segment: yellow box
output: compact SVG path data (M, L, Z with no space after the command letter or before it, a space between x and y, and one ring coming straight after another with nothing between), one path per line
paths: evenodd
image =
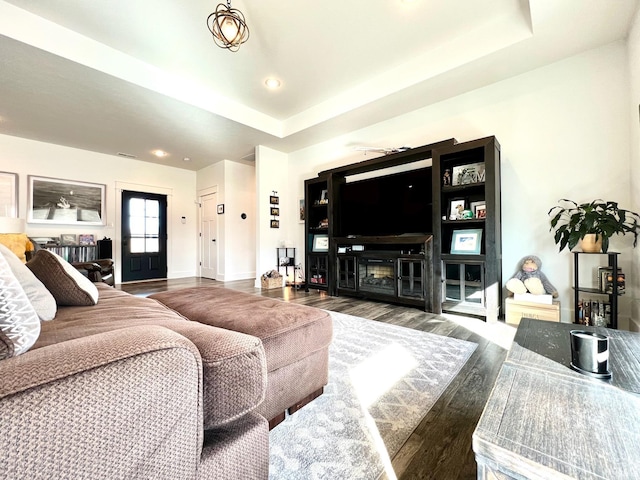
M560 322L560 301L554 301L551 305L517 300L513 298L507 298L505 302L506 304L506 312L505 319L508 324L519 325L521 318L529 318L541 320Z

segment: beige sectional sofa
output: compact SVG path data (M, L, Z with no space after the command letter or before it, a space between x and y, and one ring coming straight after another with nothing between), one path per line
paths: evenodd
M267 359L260 337L191 320L155 300L133 296L101 283L94 284L80 274L71 272L60 258L39 251L26 267L35 273L48 293L54 292L54 319L43 321L52 302L20 295L11 268L6 261L7 253L0 248L0 403L0 471L5 479L263 479L268 477L268 425L263 404L267 387ZM37 340L31 345L17 341L24 330L11 324L16 318L25 316L37 319ZM323 373L316 382L326 383L326 358ZM237 309L243 309L243 299L238 297Z

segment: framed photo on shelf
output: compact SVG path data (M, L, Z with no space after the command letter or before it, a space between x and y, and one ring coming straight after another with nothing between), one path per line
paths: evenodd
M28 209L27 222L45 224L96 225L105 225L106 211L105 197L106 191L106 185L68 180L41 177L28 175Z
M483 161L479 163L475 163L462 165L453 167L452 178L452 185L456 186L459 185L467 185L485 182L485 165Z
M324 234L317 234L313 236L312 252L316 253L321 252L328 252L329 242L328 235Z
M77 244L77 238L76 234L61 234L60 239L60 245L64 246L75 245Z
M449 215L449 219L451 220L462 219L462 212L465 208L465 199L454 199L450 201Z
M454 230L452 236L450 254L459 254L476 255L481 253L481 247L482 229L466 229L462 230Z
M95 245L95 236L92 234L80 234L78 237L78 244L83 246L90 245Z
M485 219L486 217L486 204L482 203L480 204L475 206L473 212L474 210L474 214L475 218L481 219Z
M18 216L18 174L7 172L0 172L0 216L6 217L17 218Z

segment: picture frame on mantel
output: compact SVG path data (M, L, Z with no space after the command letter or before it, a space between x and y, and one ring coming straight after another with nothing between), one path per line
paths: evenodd
M0 216L5 217L18 218L18 174L9 172L0 172Z
M27 222L41 224L92 225L106 225L106 185L100 184L28 175L28 209Z

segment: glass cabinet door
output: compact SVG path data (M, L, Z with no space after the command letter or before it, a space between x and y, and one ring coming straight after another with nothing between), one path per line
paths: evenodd
M398 296L419 299L424 299L424 260L399 259L398 276Z
M444 278L443 287L443 298L445 302L474 304L478 306L484 306L485 302L484 297L484 263L480 262L467 262L463 263L457 262L445 261L443 267Z
M338 288L355 290L356 286L356 274L355 270L356 266L356 259L352 256L340 256L338 259Z

